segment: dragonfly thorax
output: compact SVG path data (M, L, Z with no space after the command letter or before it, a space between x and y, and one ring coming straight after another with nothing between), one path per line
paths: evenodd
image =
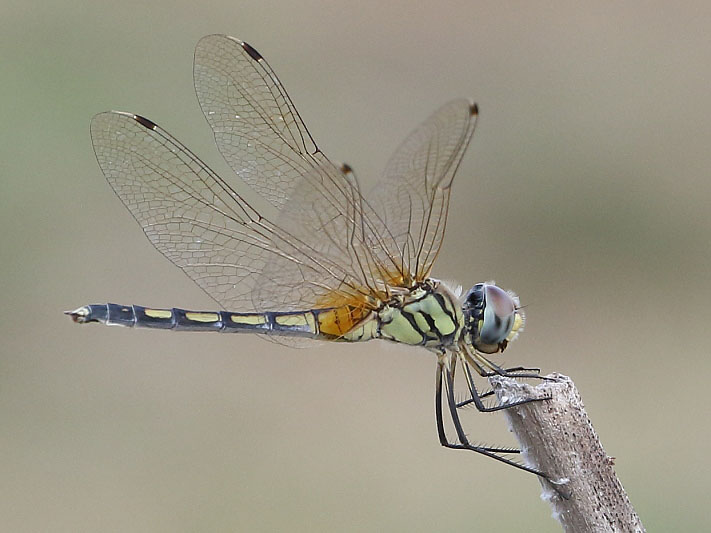
M513 340L523 328L524 316L520 308L519 301L515 294L505 291L491 282L477 284L470 289L464 297L462 308L464 323L465 342L471 345L474 349L484 353L495 353L504 350L509 342Z
M377 336L383 339L406 344L424 346L431 349L440 350L453 345L459 339L464 327L463 315L456 295L439 280L427 279L416 287L384 304L377 314Z

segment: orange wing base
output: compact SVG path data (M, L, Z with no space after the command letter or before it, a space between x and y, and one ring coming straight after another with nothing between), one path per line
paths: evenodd
M367 297L361 295L348 297L342 294L335 294L325 298L320 303L323 307L328 309L318 312L318 321L320 333L327 336L331 336L335 338L341 337L353 329L373 311L374 307Z

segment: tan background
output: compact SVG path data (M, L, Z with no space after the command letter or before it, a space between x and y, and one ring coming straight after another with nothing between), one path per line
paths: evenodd
M506 362L535 365L572 375L634 505L650 531L700 531L709 527L708 499L710 426L708 415L710 257L711 10L706 2L595 2L593 6L564 2L210 2L3 2L0 24L0 227L2 304L0 312L0 527L5 531L506 531L557 531L533 477L475 455L440 448L433 417L434 358L426 352L376 343L292 351L246 336L209 336L74 326L60 311L83 304L109 301L210 309L213 302L154 250L103 180L90 147L87 124L94 113L111 108L140 112L160 123L222 172L226 171L193 94L191 75L192 48L202 35L223 32L246 39L265 55L282 78L322 148L335 159L348 161L366 184L373 182L404 135L446 99L473 96L481 108L480 124L458 176L446 243L434 274L469 284L493 278L520 293L530 316L525 334L507 353ZM469 413L465 419L473 440L494 444L511 443L501 416Z

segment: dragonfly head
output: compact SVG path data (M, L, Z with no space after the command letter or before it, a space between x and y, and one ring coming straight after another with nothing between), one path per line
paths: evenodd
M464 317L465 333L469 341L476 350L488 354L502 352L510 341L514 340L523 328L524 316L520 308L519 300L513 293L505 291L491 282L477 284L470 289L464 297L462 309Z

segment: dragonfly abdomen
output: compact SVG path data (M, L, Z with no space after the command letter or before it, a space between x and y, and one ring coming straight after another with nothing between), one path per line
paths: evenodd
M192 311L178 308L166 309L151 308L135 305L122 305L110 303L86 305L68 313L77 323L97 322L107 325L187 331L207 331L257 333L316 338L320 336L317 317L318 310L310 311L247 313L239 313L224 311Z

